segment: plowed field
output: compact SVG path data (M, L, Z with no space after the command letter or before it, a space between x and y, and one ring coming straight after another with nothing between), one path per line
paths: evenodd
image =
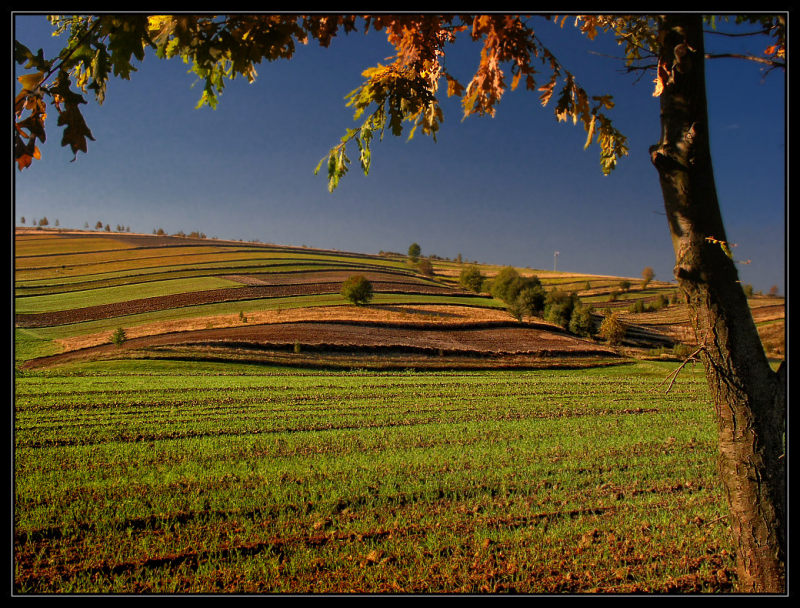
M29 361L22 367L31 368L85 359L126 357L130 352L169 346L241 349L284 349L298 345L305 349L357 352L389 352L393 351L435 355L501 357L507 355L537 357L618 357L614 351L591 341L579 339L546 324L521 324L506 322L471 324L461 323L452 327L445 324L358 323L332 322L288 322L169 333L129 339L120 347L104 344ZM525 366L525 360L517 362Z
M251 286L231 289L219 289L130 300L123 302L43 313L15 314L15 322L18 327L27 328L45 327L97 320L183 307L255 299L332 294L339 293L342 281L335 278L340 276L349 275L347 271L330 273L315 273L271 275L227 275L223 278L239 281ZM405 278L401 275L393 275L386 273L373 273L383 278L392 278L396 280L372 281L373 291L380 293L439 295L473 297L476 295L448 287L425 283L412 277Z

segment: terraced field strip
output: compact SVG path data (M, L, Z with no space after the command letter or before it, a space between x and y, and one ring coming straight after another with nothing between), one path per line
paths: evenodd
M91 306L99 306L122 303L136 299L171 296L217 289L235 289L243 287L242 283L220 277L198 277L185 279L175 279L68 292L49 295L22 297L15 298L15 314L42 313L64 311Z
M15 322L18 327L44 327L125 316L143 313L207 304L305 296L336 294L341 291L341 284L337 283L247 286L234 282L234 287L188 292L119 301L107 304L77 308L57 309L51 312L27 313L16 311ZM440 295L454 299L465 298L471 303L481 297L465 292L455 292L451 289L435 285L387 283L375 282L372 287L378 294L422 295ZM47 298L52 304L53 298Z
M687 366L668 396L659 385L674 366L650 364L574 372L389 373L318 373L258 367L147 362L79 366L66 372L18 376L15 409L15 465L14 588L18 593L409 592L678 592L730 590L733 574L722 497L714 468L715 438L704 375Z
M34 236L16 233L14 241L16 256L29 256L58 255L76 253L84 253L88 251L123 250L131 248L131 245L115 237L102 237L91 235L86 235L81 238L74 238L42 231L43 232Z
M298 308L348 306L346 300L339 294L271 298L220 303L169 309L92 321L79 322L56 326L31 329L27 330L31 335L44 340L62 339L101 332L111 332L121 326L128 330L142 325L167 323L173 321L188 321L206 323L205 319L240 314L253 315L266 311L280 311ZM439 305L450 306L502 308L500 304L484 297L459 297L415 294L384 294L378 293L373 298L371 306Z
M304 272L321 272L334 271L349 272L350 274L376 272L376 267L335 263L328 264L324 263L296 264L289 263L252 266L230 266L190 269L181 268L164 271L156 269L152 272L135 272L88 278L76 277L69 279L55 279L19 282L15 286L15 295L22 297L34 295L42 295L116 286L192 277L213 276L225 277L230 274L254 274L287 275ZM417 276L410 272L380 267L377 272L395 274L399 276Z
M15 280L21 285L35 285L35 281L61 280L68 278L75 279L79 277L99 279L123 276L127 273L139 273L147 269L156 269L160 272L187 269L187 267L208 269L221 268L286 266L313 263L321 264L360 267L390 268L397 267L396 263L378 259L365 260L364 258L303 253L277 253L253 251L245 251L236 253L194 254L185 256L165 255L155 257L125 260L107 253L107 260L81 266L61 265L36 268L18 268L15 273Z

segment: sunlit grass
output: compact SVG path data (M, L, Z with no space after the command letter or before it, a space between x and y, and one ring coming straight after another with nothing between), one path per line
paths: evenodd
M254 366L142 361L86 364L45 373L26 373L17 378L16 467L16 587L23 591L335 592L340 591L514 591L669 590L674 580L699 581L709 589L724 589L717 570L730 577L729 545L714 465L715 436L702 372L687 367L668 396L654 388L674 366L653 363L585 371L425 373L313 372Z

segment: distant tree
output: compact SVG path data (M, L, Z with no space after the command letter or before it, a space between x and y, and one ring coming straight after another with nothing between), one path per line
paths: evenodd
M426 276L434 276L434 271L433 266L430 260L426 259L421 259L417 264L417 268L419 272Z
M461 270L459 277L459 284L466 289L476 292L476 293L481 292L483 284L486 278L481 272L479 268L473 264Z
M127 339L126 333L124 329L120 327L115 330L111 337L111 342L118 347L122 345Z
M456 260L458 264L462 264L463 263L462 260L463 260L462 255L463 254L459 253L458 252Z
M522 277L515 268L508 266L500 270L491 281L490 294L508 304L513 303L517 298L522 290L528 287L542 286L537 276L527 277Z
M529 284L521 289L513 303L519 307L526 316L539 316L543 314L546 296L546 292L541 284Z
M106 224L104 229L106 232L110 232L111 230L110 225L108 224Z
M412 243L408 249L408 257L413 263L417 262L421 253L421 247L416 243Z
M84 223L84 227L85 229L89 229L89 225L88 221Z
M749 298L753 297L754 293L754 289L752 285L750 284L745 284L742 286L746 297Z
M772 297L777 297L779 292L779 288L777 285L773 285L770 289L768 294Z
M371 300L373 296L373 291L371 283L362 275L353 275L346 280L342 285L341 290L341 294L352 303L359 306L367 305Z
M599 336L606 340L611 345L619 345L624 338L625 332L625 328L619 318L619 312L614 312L604 318L599 329Z
M156 232L157 235L161 236L165 235L165 230L164 232L163 228L158 228L158 230Z
M573 311L579 301L575 293L567 293L557 289L548 292L545 298L544 309L544 317L546 321L560 326L565 329L568 329Z
M596 333L596 329L591 306L578 304L573 308L568 327L569 331L574 334L585 337L590 337Z
M45 216L40 219L38 223L39 226L46 226L49 224L48 220Z
M95 225L95 229L99 230L103 228L103 223L100 221L98 221Z
M653 269L648 266L643 269L642 274L642 289L645 289L649 283L654 279L655 273Z
M21 218L21 223L24 224L26 223L25 217L23 215Z
M630 281L626 280L624 280L619 283L620 289L624 292L629 290L631 286L631 285Z
M60 223L58 218L57 217L54 223L54 226L58 227L59 225L60 227Z

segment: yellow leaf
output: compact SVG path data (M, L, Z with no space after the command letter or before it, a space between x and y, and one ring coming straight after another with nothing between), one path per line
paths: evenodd
M591 143L595 128L596 116L592 115L591 121L590 121L588 129L588 134L587 139L584 146L584 150L588 148Z
M148 17L148 29L152 31L159 31L167 22L171 21L172 17L168 15L154 15Z
M28 74L18 77L17 80L21 83L23 88L29 91L33 91L40 84L44 78L46 73L41 71L34 74Z

